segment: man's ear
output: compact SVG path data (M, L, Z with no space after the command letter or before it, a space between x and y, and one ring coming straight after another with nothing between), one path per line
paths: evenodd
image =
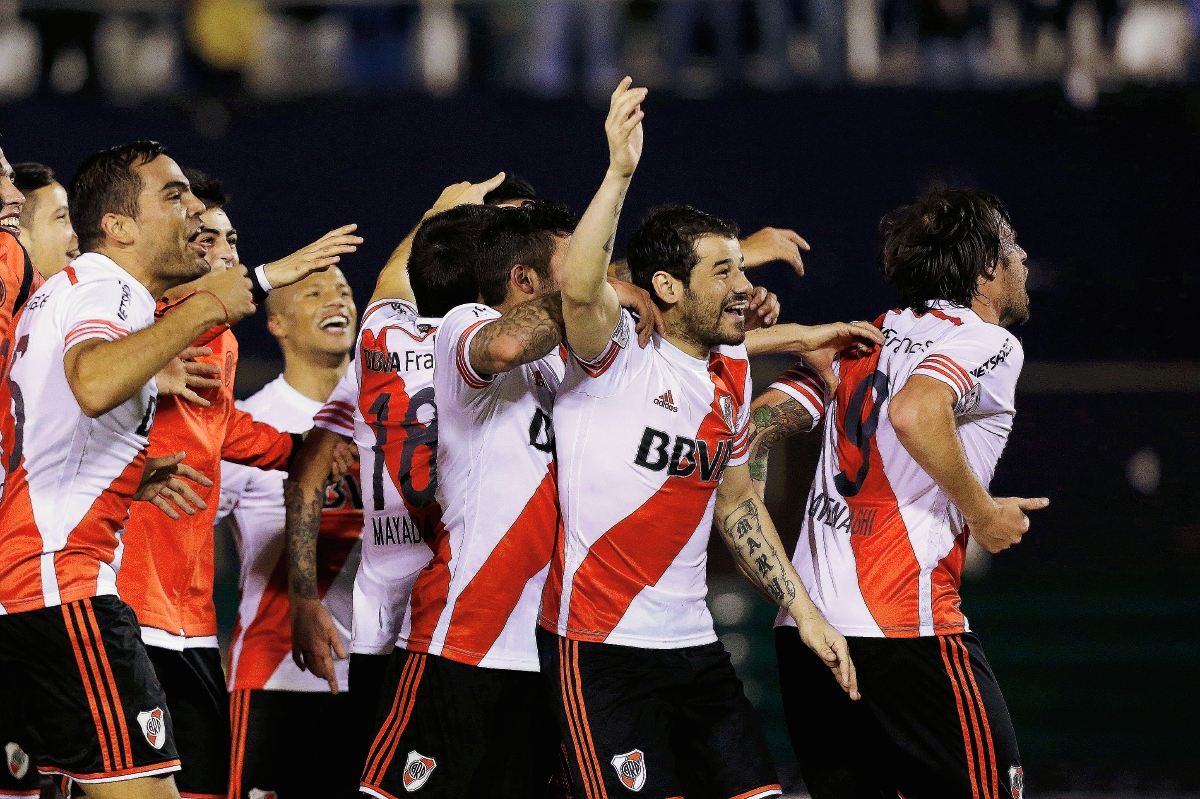
M533 269L522 264L518 264L513 266L510 272L510 283L523 293L531 295L538 293L539 284L537 276Z
M134 219L123 214L107 213L102 217L100 225L107 238L111 239L124 246L132 246L134 242L137 228L137 224Z
M660 301L668 305L674 305L682 299L685 288L683 283L671 275L663 271L658 271L651 277L651 285L654 293Z
M285 337L286 331L286 325L283 319L277 314L271 313L267 315L267 323L269 332L276 338L281 338Z

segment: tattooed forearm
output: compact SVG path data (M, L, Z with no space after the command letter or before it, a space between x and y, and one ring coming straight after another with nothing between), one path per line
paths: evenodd
M632 282L632 275L631 270L626 259L621 259L610 264L608 271L609 277L628 282Z
M806 431L812 428L814 422L809 412L795 399L789 398L777 405L764 404L754 409L751 416L754 427L750 442L750 457L749 464L751 479L758 485L766 482L769 451L777 442L798 432Z
M288 480L285 484L285 507L286 517L285 526L288 556L289 590L294 595L305 598L320 599L317 584L316 545L325 495L324 489L314 488L307 491L298 483Z
M760 512L762 506L759 500L750 497L738 505L722 521L720 527L727 544L742 566L740 570L746 576L753 579L764 594L777 604L786 607L797 597L797 587L788 562L783 556L781 549L776 547L777 536L768 533L764 528Z
M561 343L564 329L561 296L553 294L515 306L498 319L483 326L472 340L470 351L471 364L480 374L489 375L507 371L545 356Z
M619 192L611 211L613 229L612 234L603 246L604 252L609 255L613 252L615 245L616 227L620 214L622 210L628 187L628 181L625 185Z

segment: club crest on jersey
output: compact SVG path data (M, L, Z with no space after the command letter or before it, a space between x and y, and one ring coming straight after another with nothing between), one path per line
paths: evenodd
M646 767L644 753L637 748L627 753L614 756L611 762L622 784L631 791L637 792L641 790L646 780Z
M1023 767L1014 765L1009 768L1010 791L1013 799L1023 799L1024 794Z
M279 799L277 791L268 791L256 788L251 788L248 793L248 799Z
M415 750L409 752L403 775L403 784L406 792L413 792L424 786L437 764L435 759L422 755Z
M626 318L623 314L620 317L611 339L619 347L623 349L628 345L630 335L629 328Z
M30 761L28 756L18 744L14 742L10 742L5 745L6 761L9 771L12 777L17 780L23 779L28 772Z
M166 733L164 711L157 707L152 710L140 712L136 718L148 743L156 750L161 749L166 739Z
M734 427L734 414L733 401L731 395L721 394L718 399L718 402L724 421L731 431Z

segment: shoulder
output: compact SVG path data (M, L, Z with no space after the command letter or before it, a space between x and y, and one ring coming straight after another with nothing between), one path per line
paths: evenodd
M494 309L485 305L472 303L458 306L452 309L442 318L438 333L439 346L443 348L452 348L460 345L463 337L480 326L496 319L500 318L501 314Z
M278 396L278 381L282 378L276 378L261 389L245 399L235 403L237 407L257 417L276 403Z
M417 318L419 314L415 305L405 300L397 299L381 299L370 304L363 312L361 324L365 327L369 324L376 325L383 323Z

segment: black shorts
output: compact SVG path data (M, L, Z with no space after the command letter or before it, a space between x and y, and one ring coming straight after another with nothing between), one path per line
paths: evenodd
M574 795L582 799L626 796L632 791L647 799L710 797L714 799L753 799L782 793L768 748L749 700L720 642L687 648L657 650L569 640L539 628L537 635L543 675L554 698L555 711L564 737Z
M18 797L39 797L40 775L36 766L36 747L32 741L33 735L26 727L19 687L10 669L0 668L0 754L3 758L3 763L0 767L0 799L14 799Z
M374 737L376 716L381 704L381 698L391 654L367 654L351 653L349 658L348 681L351 723L348 728L353 744L352 754L355 774L355 791L365 764L367 755Z
M806 785L813 799L844 799L903 795L907 799L1022 799L1023 773L1011 720L1001 692L974 633L916 638L848 638L849 649L856 668L861 700L852 702L836 682L829 668L802 643L795 627L780 627L775 631L782 697L790 737Z
M143 644L134 612L116 596L99 596L62 605L0 616L0 673L12 675L12 692L37 751L37 766L41 772L62 774L83 783L112 782L179 771L180 763L176 749L172 719L165 696Z
M181 799L225 799L229 786L230 740L229 701L219 649L210 647L188 648L180 651L147 645L146 649L167 699L174 722L175 742L183 770L175 777Z
M382 702L375 726L376 733L360 783L362 792L386 799L397 799L419 789L421 797L469 797L473 799L539 799L548 795L557 766L559 738L539 673L494 669L462 664L444 658L396 649L391 656L384 694L390 701Z
M237 690L230 695L234 734L231 791L231 799L262 799L275 796L285 799L352 799L358 796L359 770L355 768L353 753L355 738L347 733L352 729L351 698L349 693L303 692L271 690Z

